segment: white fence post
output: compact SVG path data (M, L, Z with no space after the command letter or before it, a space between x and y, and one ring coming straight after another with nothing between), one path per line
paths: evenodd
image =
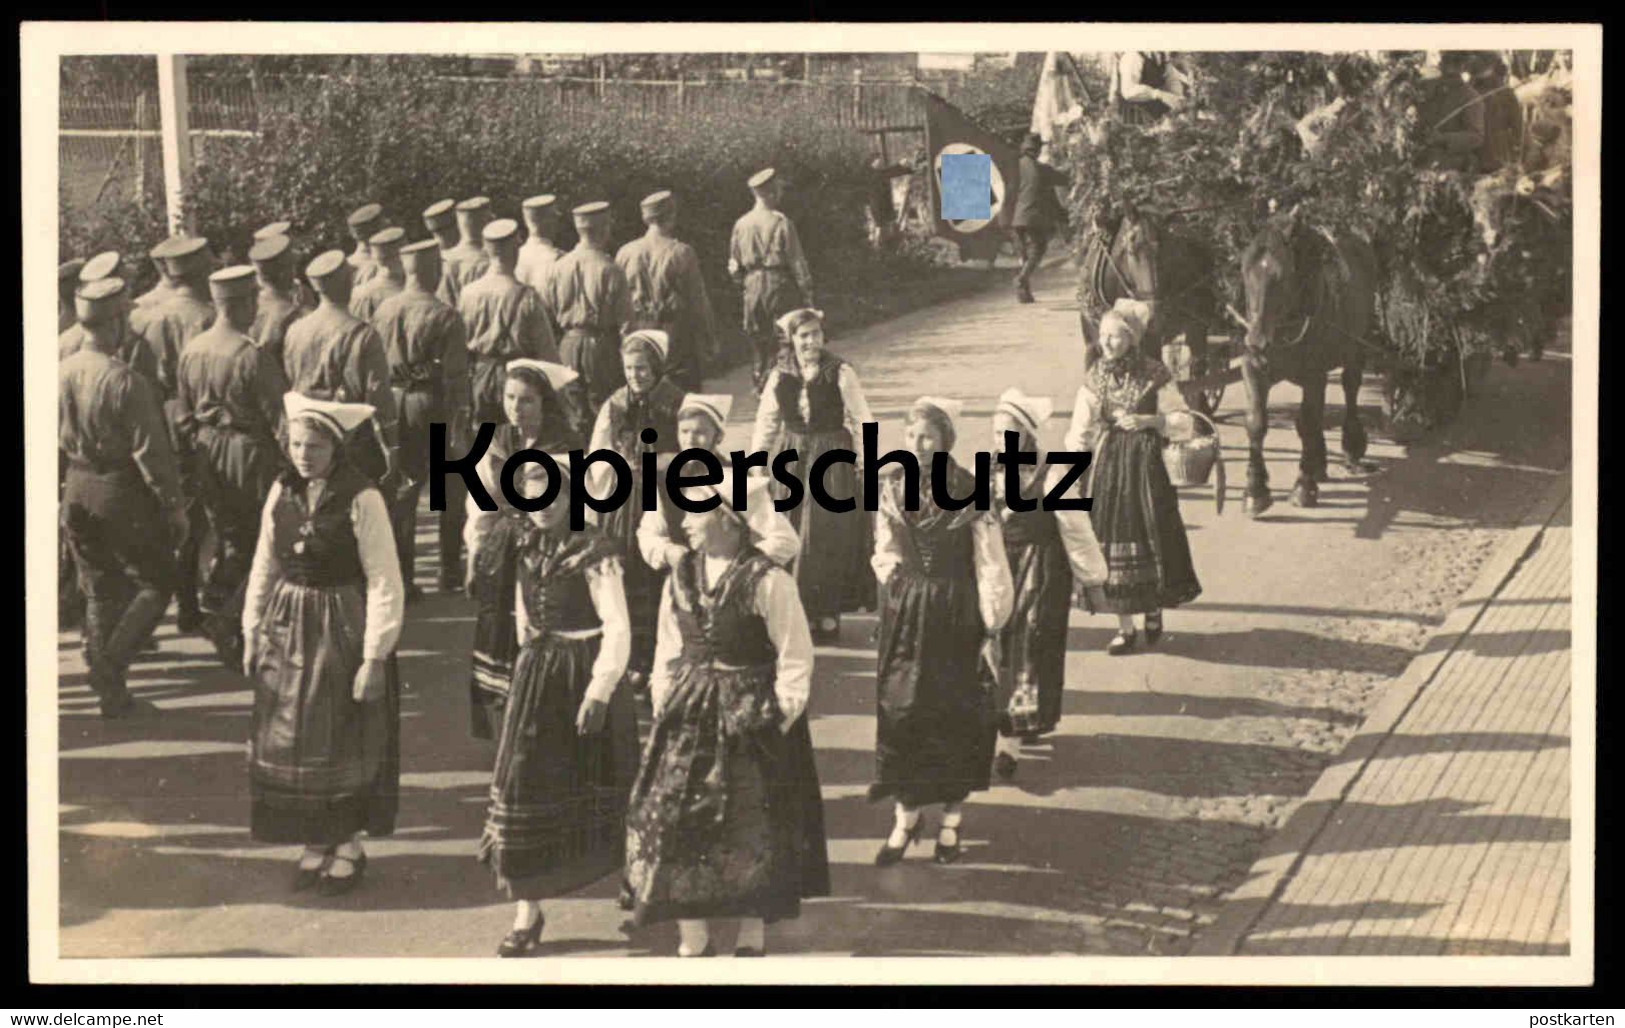
M158 69L162 151L164 168L168 221L172 233L191 234L192 227L184 209L184 188L192 170L192 154L189 121L186 58L182 55L158 55Z

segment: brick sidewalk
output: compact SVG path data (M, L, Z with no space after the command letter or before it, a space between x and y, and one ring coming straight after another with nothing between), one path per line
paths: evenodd
M1473 589L1364 729L1272 845L1194 953L1302 956L1359 955L1567 955L1569 951L1570 734L1572 557L1569 498L1555 500Z

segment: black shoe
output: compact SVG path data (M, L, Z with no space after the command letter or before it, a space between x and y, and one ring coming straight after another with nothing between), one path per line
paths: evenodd
M1018 303L1025 304L1030 304L1036 302L1030 291L1024 287L1018 288L1017 297Z
M529 928L510 930L499 945L497 955L502 958L513 958L525 956L536 946L542 933L545 922L543 914L538 909L536 919Z
M177 612L176 627L179 634L198 634L204 629L204 618L200 611L193 610L185 610Z
M1001 752L995 755L993 768L998 777L1005 780L1013 779L1016 773L1017 767L1017 760L1007 752Z
M618 907L623 911L633 911L636 905L635 896L629 884L623 880L620 885L617 900Z
M1126 632L1119 631L1110 642L1107 651L1110 655L1122 655L1132 651L1135 647L1137 636L1135 631L1131 630Z
M443 572L439 575L438 584L438 592L445 593L461 592L464 587L461 573Z
M933 857L934 862L940 865L947 865L956 862L962 854L960 832L958 828L940 828L939 834ZM942 842L942 835L949 832L953 833L954 842L950 845Z
M353 859L335 853L320 876L319 891L324 896L335 896L342 895L354 889L362 880L367 864L367 855L363 852ZM353 865L353 873L347 876L338 877L331 874L332 863L337 861L347 861Z
M415 605L423 599L424 593L414 585L406 587L404 600L407 605Z
M100 715L106 720L117 720L155 716L161 712L159 708L149 701L128 696L125 701L111 705L103 702Z
M917 821L909 832L902 847L894 848L889 845L889 839L882 845L875 858L876 866L885 867L894 865L901 861L908 847L918 840L923 824L923 819Z
M318 885L331 857L329 853L320 864L313 868L307 868L297 865L290 884L291 891L298 892L307 890Z
M759 949L755 947L737 947L734 953L735 958L760 958L766 956L765 949Z
M1162 615L1160 611L1145 616L1145 633L1147 646L1154 645L1161 637L1163 633Z

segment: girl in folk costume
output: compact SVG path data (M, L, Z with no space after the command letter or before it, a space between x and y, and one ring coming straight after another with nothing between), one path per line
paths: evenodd
M1011 612L1012 580L999 523L990 511L940 509L933 501L930 488L921 488L919 510L907 511L902 467L893 467L882 481L872 564L881 588L878 670L877 780L869 789L870 800L892 797L896 802L894 828L875 858L882 867L898 862L919 832L921 807L941 803L944 809L934 859L949 864L960 857L961 802L972 792L988 789L997 723L981 664L992 659L988 637L1002 630ZM953 448L958 402L924 396L910 410L904 427L905 446L918 456L924 483L934 454ZM949 495L966 496L974 490L974 477L948 457Z
M796 449L803 474L822 453L834 449L861 450L861 424L873 419L854 368L825 349L822 312L807 308L786 313L777 323L788 344L764 382L751 449L769 454L769 465L781 450ZM815 640L831 641L838 635L840 614L874 607L874 584L865 565L870 551L870 516L861 508L861 473L855 464L837 463L824 478L829 494L836 499L855 498L860 504L849 512L837 513L809 500L796 507L793 523L801 538L801 552L793 567L805 608L813 621Z
M722 501L707 513L686 513L682 525L691 547L675 565L663 592L651 689L655 719L627 814L627 876L635 900L635 924L678 919L681 956L713 956L708 921L740 918L735 956L765 955L764 923L798 916L801 898L828 895L829 879L820 790L805 716L814 653L797 587L787 572L757 550L763 511L772 514L767 481L756 475L738 483L748 491L741 510L731 474L710 491Z
M480 483L499 509L487 512L479 508L471 494L467 499L464 538L468 595L477 603L470 688L472 735L484 739L495 739L500 729L518 647L514 611L515 586L512 548L517 537L529 524L524 512L508 505L500 488L501 471L510 454L522 449L565 452L581 447L585 440L577 433L561 389L574 388L578 374L558 363L518 358L507 363L503 388L504 425L498 426L488 448L476 467Z
M625 554L624 577L626 596L632 627L632 649L628 672L635 690L643 687L653 658L655 622L660 598L661 577L640 557L636 540L642 512L642 454L649 452L668 454L678 450L677 414L684 392L664 376L670 338L664 330L638 330L626 336L621 347L626 384L613 392L600 408L591 438L590 450L606 449L619 453L631 467L631 489L628 502L601 516L601 527ZM610 468L601 464L595 468L593 492L607 497L612 487ZM644 433L654 431L653 441L644 441Z
M733 397L726 394L688 394L683 397L677 416L678 450L697 449L712 452L726 469L730 458L721 448L727 418L732 409ZM637 546L648 566L662 574L677 563L689 551L681 524L686 512L669 501L663 489L657 495L657 510L643 513L637 535ZM760 536L756 548L780 565L788 567L800 551L800 540L788 518L774 510L769 502L750 512L753 525Z
M387 507L376 485L352 465L344 450L345 439L372 416L372 406L316 400L291 391L284 396L290 468L273 484L265 502L242 613L245 673L255 682L255 701L250 743L251 833L259 841L304 844L293 888L316 886L326 895L344 893L359 883L367 862L359 837L392 835L398 806L399 754L399 685L393 653L402 625L404 593Z
M497 951L502 958L524 956L538 943L545 920L539 903L622 867L625 805L638 760L637 715L629 689L618 689L630 651L630 632L617 545L594 525L573 533L568 524L568 454L554 454L560 491L544 509L528 513L510 548L514 594L512 599L520 645L501 729L479 859L494 870L500 888L517 901L515 922ZM544 495L549 474L544 465L526 464L521 491L530 500Z
M1116 613L1120 628L1107 650L1115 656L1131 651L1138 641L1132 614L1143 614L1147 645L1154 644L1163 633L1162 610L1194 600L1201 592L1175 493L1161 456L1165 441L1190 439L1195 427L1181 392L1162 362L1141 354L1139 342L1149 321L1149 306L1139 301L1121 300L1102 317L1100 332L1103 359L1089 370L1078 393L1065 445L1068 450L1089 450L1095 454L1091 473L1092 523L1107 561L1108 573L1104 584L1081 584L1077 604L1093 613Z
M993 510L999 522L1013 581L1013 612L999 639L993 692L1000 733L993 768L1004 778L1014 777L1021 742L1031 743L1054 729L1061 715L1068 625L1075 580L1094 585L1105 581L1105 562L1086 511L1043 511L1042 500L1064 476L1067 468L1049 465L1040 447L1040 435L1055 406L1050 397L1034 397L1012 387L999 397L992 420L993 450L1002 450L1006 432L1018 433L1020 450L1038 454L1037 466L1019 468L1019 497L1009 495L1005 473L992 477Z

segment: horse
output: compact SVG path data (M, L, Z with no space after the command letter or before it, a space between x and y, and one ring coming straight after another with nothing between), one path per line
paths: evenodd
M1219 319L1213 255L1209 246L1166 229L1157 214L1128 205L1117 218L1099 220L1083 257L1079 290L1080 327L1085 344L1085 367L1091 366L1100 356L1098 333L1099 319L1119 298L1146 301L1152 310L1151 322L1141 339L1142 350L1150 359L1163 360L1163 346L1182 335L1191 355L1191 366L1198 376L1207 370L1209 326ZM1216 399L1194 394L1190 400L1210 414Z
M1323 421L1328 372L1340 367L1344 399L1342 439L1346 467L1361 472L1368 441L1356 403L1365 367L1367 337L1376 324L1377 260L1371 244L1352 232L1328 233L1304 224L1296 206L1288 213L1271 217L1241 255L1241 272L1247 307L1245 319L1234 313L1245 329L1242 371L1247 395L1246 425L1249 442L1247 490L1242 510L1255 518L1272 505L1263 453L1269 389L1275 383L1286 379L1302 387L1302 400L1295 423L1301 440L1300 473L1290 498L1295 506L1317 507L1319 483L1328 480Z

